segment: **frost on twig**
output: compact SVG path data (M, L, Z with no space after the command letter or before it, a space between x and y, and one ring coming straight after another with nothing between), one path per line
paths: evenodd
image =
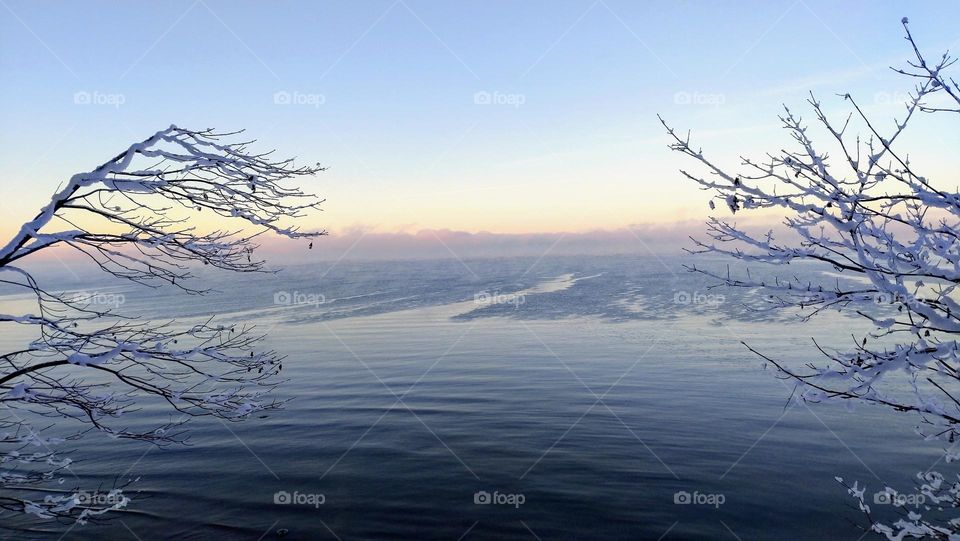
M0 314L0 324L25 330L33 339L0 357L0 512L17 511L48 519L83 522L128 504L120 486L109 488L101 498L82 498L83 491L44 489L53 480L76 478L67 474L71 462L54 448L87 432L163 445L184 441L182 426L191 416L214 416L230 422L281 405L271 397L284 358L277 352L258 348L261 337L253 327L217 324L212 319L184 327L175 321L151 322L130 318L42 284L21 263L49 248L74 252L108 274L149 287L172 286L193 294L205 293L190 281L198 267L207 266L234 272L264 272L264 262L256 257L256 239L265 234L297 239L324 235L323 231L302 232L295 223L320 207L322 201L289 183L323 170L318 166L296 166L292 160L275 160L270 153L251 153L248 142L230 142L238 134L187 130L173 125L132 146L90 172L73 175L30 222L25 223L0 250L0 284L15 291L28 293L35 309L28 313ZM134 428L124 417L146 402L167 406L173 415L162 427ZM202 230L197 216L209 215L228 229ZM74 430L61 438L42 438L41 422L52 431Z
M844 350L819 349L825 360L797 368L770 354L752 349L797 385L797 399L812 402L835 400L869 403L919 415L923 435L952 447L960 428L960 307L955 289L960 282L960 194L925 176L898 146L902 133L924 114L960 114L960 86L945 72L956 61L946 53L933 63L923 57L904 19L903 24L914 59L895 71L915 83L901 115L888 130L867 116L853 95L839 96L850 106L850 114L838 122L828 117L820 101L811 94L808 101L816 127L827 137L827 146L814 142L808 122L786 106L780 120L794 142L792 148L768 154L762 161L743 156L737 172L721 167L661 119L672 140L670 148L692 159L703 173L681 170L682 175L713 195L709 207L725 209L731 214L774 211L784 216L784 234L749 232L731 219L710 217L706 239L694 239L694 253L717 254L745 262L780 266L798 262L812 262L858 278L852 281L803 281L792 275L764 281L749 274L739 277L695 267L689 268L730 286L762 291L771 310L789 309L808 319L828 309L859 314L874 330ZM877 524L865 509L873 530L895 540L910 537L960 540L960 520L928 520L914 511L893 525ZM938 506L957 509L956 488L953 484ZM927 471L920 481L928 487L938 473ZM948 486L939 476L938 489ZM853 486L850 494L864 496Z

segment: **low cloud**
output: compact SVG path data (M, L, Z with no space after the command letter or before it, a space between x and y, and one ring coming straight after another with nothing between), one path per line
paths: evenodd
M471 232L443 229L411 229L388 232L362 227L331 231L329 235L313 239L312 248L308 239L293 240L277 237L261 237L257 254L266 260L271 268L281 267L288 263L307 263L314 261L453 259L629 254L634 255L677 255L695 246L690 237L708 241L705 223L696 219L665 224L640 224L614 229L573 232L509 233ZM39 254L33 263L78 273L91 263L86 257L66 247ZM773 228L779 238L785 229L769 220L737 218L737 225L752 233L759 234Z
M700 221L686 221L669 224L644 224L609 230L512 234L456 231L447 229L426 229L415 232L380 232L368 229L356 228L335 232L314 241L312 250L307 249L308 242L278 239L261 247L264 256L279 254L294 260L380 260L473 258L555 255L601 255L608 254L673 255L693 246L690 236L704 238L705 225Z

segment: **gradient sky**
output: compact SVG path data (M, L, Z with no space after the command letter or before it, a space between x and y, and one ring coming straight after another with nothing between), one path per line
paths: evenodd
M266 147L331 167L316 180L315 191L327 198L326 211L311 225L337 232L366 227L385 233L438 229L499 233L578 232L640 224L666 224L706 218L706 195L682 180L675 170L686 162L665 150L667 140L655 116L660 112L677 128L693 128L696 139L725 163L736 163L736 153L771 152L790 144L776 118L782 102L801 110L807 90L814 90L833 112L845 111L837 92L850 92L882 119L897 111L910 83L886 69L910 56L899 21L906 14L920 43L932 56L960 45L960 2L847 2L804 0L741 2L626 2L610 0L531 2L450 2L411 0L319 2L232 2L213 0L154 2L35 2L0 0L0 144L0 232L6 233L33 214L53 189L72 173L93 168L127 146L172 123L191 128L246 129ZM960 140L955 130L939 130L936 118L911 138L912 157L952 184L959 182L956 165L937 157L953 156ZM101 101L123 103L75 104L77 91ZM301 104L275 104L276 92L285 92ZM502 103L475 103L479 91Z

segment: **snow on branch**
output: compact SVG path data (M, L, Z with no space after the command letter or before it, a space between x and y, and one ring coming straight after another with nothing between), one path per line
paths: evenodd
M308 238L323 235L324 231L302 232L291 222L320 207L322 201L298 188L285 186L285 181L315 174L324 169L319 166L295 166L292 159L274 160L271 152L258 154L248 152L249 142L224 143L236 133L217 133L212 130L192 131L172 126L134 145L88 173L75 174L32 221L27 222L0 250L0 268L49 247L63 245L77 250L111 274L148 284L158 280L181 286L191 276L188 265L192 262L237 272L261 271L264 262L252 258L255 238L267 232L290 238ZM194 219L205 212L227 223L239 224L239 228L200 232ZM256 231L244 232L244 225Z
M46 249L74 249L110 275L155 288L165 283L199 295L205 291L190 284L193 269L201 264L232 272L263 272L265 263L255 257L255 239L264 234L307 239L325 234L321 231L301 231L296 224L320 209L321 200L301 190L294 182L323 170L247 150L251 142L228 142L238 134L188 130L172 126L132 146L90 172L73 175L32 220L24 224L0 250L0 284L30 293L35 309L32 313L0 314L0 325L24 327L34 337L15 351L0 354L0 401L6 414L0 418L0 511L22 511L41 518L84 522L129 504L120 486L111 487L100 500L86 501L75 491L45 492L44 485L71 463L54 450L56 444L92 431L118 439L133 439L164 445L185 441L181 426L191 417L208 415L232 422L281 405L272 396L284 357L278 352L258 348L263 336L250 326L216 324L212 319L186 326L175 321L151 322L131 318L41 284L20 262ZM172 420L154 428L124 421L146 403L167 406ZM230 228L204 232L197 217L205 214ZM74 431L54 438L41 438L35 426L41 420L54 432Z
M960 193L926 176L900 147L900 136L926 113L960 113L960 86L946 72L956 61L948 53L931 63L924 58L904 17L902 24L915 58L894 71L911 79L914 85L903 112L888 131L867 116L855 97L845 93L839 97L850 105L850 113L839 121L828 117L820 101L812 94L807 101L814 123L827 141L814 143L809 123L787 106L779 118L794 144L759 159L742 157L737 171L723 168L692 144L690 134L681 134L660 119L672 140L669 148L690 158L698 167L696 171L681 170L681 174L711 194L710 209L723 208L733 215L761 210L782 214L785 234L749 232L728 218L710 217L705 239L694 239L693 253L718 254L741 261L778 267L805 260L856 278L854 280L800 280L794 276L760 280L749 273L738 277L693 266L689 268L723 284L762 291L771 310L789 309L808 319L828 309L854 313L866 319L874 331L857 338L847 350L829 350L816 345L825 362L796 368L769 354L752 349L798 386L797 399L813 402L840 400L874 404L920 415L923 435L953 444L960 429L960 308L956 289L960 279ZM891 526L876 524L866 508L873 530L895 540L905 537L960 538L960 520L926 521L915 513ZM946 501L952 510L958 507L955 486Z

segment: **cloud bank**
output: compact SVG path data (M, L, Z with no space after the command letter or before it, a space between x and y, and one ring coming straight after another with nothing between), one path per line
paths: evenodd
M705 227L703 221L685 221L668 224L652 224L634 225L618 229L577 232L557 232L510 234L429 229L412 232L379 232L369 229L353 228L316 239L312 250L307 249L307 242L282 239L264 243L260 253L269 259L273 256L281 256L283 260L386 260L507 257L522 256L630 254L647 255L673 255L693 246L690 236L704 238Z

